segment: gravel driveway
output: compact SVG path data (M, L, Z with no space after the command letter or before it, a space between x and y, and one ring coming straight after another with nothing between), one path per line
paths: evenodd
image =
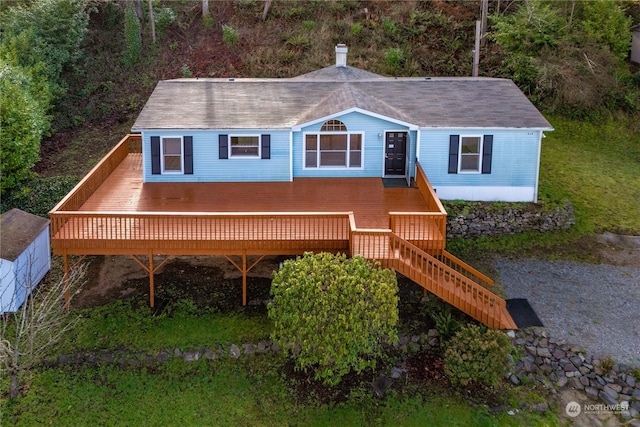
M636 264L620 266L605 264L586 264L568 261L548 261L533 259L508 259L500 258L493 263L499 274L499 281L504 288L508 298L526 298L552 336L565 339L569 342L582 348L597 357L610 356L618 362L640 367L640 266Z

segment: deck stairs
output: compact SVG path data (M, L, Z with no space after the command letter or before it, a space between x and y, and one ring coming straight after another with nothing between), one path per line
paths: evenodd
M489 327L499 329L518 329L507 309L505 300L486 288L494 285L492 280L444 250L435 255L430 254L390 231L382 231L375 233L370 231L360 234L356 232L352 237L352 255L358 255L377 260L386 268L392 268L421 286L425 289Z

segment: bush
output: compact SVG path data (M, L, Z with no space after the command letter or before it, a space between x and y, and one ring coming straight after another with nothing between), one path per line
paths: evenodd
M395 71L401 68L402 64L404 61L404 54L401 48L389 48L385 54L385 63Z
M13 208L18 208L24 211L43 217L47 217L50 210L65 196L71 191L78 181L78 178L67 176L58 176L54 177L38 177L28 180L20 182L20 188L2 197L1 209L2 213Z
M237 43L239 36L238 30L232 26L230 25L224 25L222 26L223 36L223 40L225 44L229 45L233 45Z
M48 126L48 121L45 114L45 107L33 96L31 80L27 74L19 68L7 65L0 60L0 147L0 191L4 200L6 192L16 189L21 181L29 177L33 166L38 161L41 138Z
M306 372L308 368L315 370L315 379L329 385L338 384L343 376L352 370L358 373L376 364L375 358L382 355L382 344L390 344L397 340L398 305L396 276L394 272L372 264L362 257L348 259L343 255L305 253L303 257L285 262L282 268L274 274L271 290L273 300L268 307L269 316L274 322L272 339L280 345L286 353L295 359L296 368Z
M445 371L453 384L465 386L472 382L494 387L507 371L507 357L512 349L511 340L503 332L484 328L476 325L471 324L461 328L447 344L444 358L445 364Z

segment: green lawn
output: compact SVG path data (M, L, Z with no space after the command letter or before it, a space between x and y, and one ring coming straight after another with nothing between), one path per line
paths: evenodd
M589 233L607 231L636 234L640 234L640 134L628 122L621 120L598 123L584 122L557 117L548 118L556 130L547 133L542 146L540 184L540 196L553 199L569 197L574 205L577 222L577 228L580 233Z
M285 361L276 353L243 356L237 360L230 357L210 361L205 359L188 363L180 359L140 367L122 366L117 363L95 366L84 365L34 369L24 377L25 391L18 399L0 401L2 425L31 426L47 425L66 426L102 425L269 426L399 426L453 426L559 425L554 415L520 412L511 416L503 413L493 416L485 405L470 406L458 391L412 383L397 383L384 398L376 398L371 387L375 374L369 372L361 385L353 385L346 403L320 404L314 397L295 395L284 376ZM175 347L191 350L222 344L253 342L268 337L271 325L266 316L226 313L185 314L180 308L173 311L173 315L152 316L147 308L129 301L117 301L106 306L74 313L82 316L76 328L56 351L60 353L79 353L107 348L154 354L161 350L171 350ZM517 408L522 396L537 404L541 398L535 393L532 401L530 391L522 387L508 390L506 401L510 408ZM0 378L0 396L7 396L8 378ZM189 304L178 303L178 308Z
M196 426L387 426L537 426L559 425L551 415L545 416L528 412L520 412L512 416L503 413L497 416L491 415L485 406L473 408L460 397L413 393L409 395L391 393L384 399L374 397L371 390L355 389L347 402L330 405L295 402L279 372L281 361L276 355L256 355L251 359L186 362L174 360L154 368L125 369L114 366L49 369L34 372L28 383L29 389L24 396L4 404L2 420L8 425L23 426L48 425L51 421L55 426L125 425L169 426L173 425Z

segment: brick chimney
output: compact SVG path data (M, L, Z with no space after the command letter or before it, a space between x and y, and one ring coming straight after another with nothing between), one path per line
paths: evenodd
M336 58L336 67L347 67L346 60L347 62L347 57L348 47L344 44L339 44L335 46Z

